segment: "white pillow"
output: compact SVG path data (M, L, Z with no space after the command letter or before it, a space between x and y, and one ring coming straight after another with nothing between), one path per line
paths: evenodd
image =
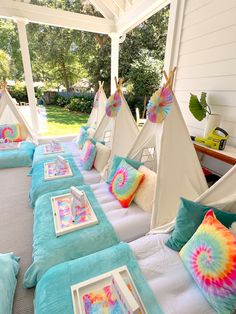
M95 133L95 129L90 127L89 129L88 127L87 133L89 137L89 138L93 138Z
M94 167L97 171L102 172L104 168L107 164L110 156L111 150L111 149L104 145L100 143L96 143L96 148L97 150L95 159L94 163Z
M235 222L231 225L230 230L230 231L236 235L236 222Z
M145 174L144 180L143 181L140 185L136 193L134 198L134 202L137 204L139 208L147 212L152 212L152 210L154 198L155 191L156 181L157 176L156 173L146 167L142 165L137 169L141 172Z

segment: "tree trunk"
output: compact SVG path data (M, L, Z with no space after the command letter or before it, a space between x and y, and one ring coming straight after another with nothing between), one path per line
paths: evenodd
M63 74L64 82L67 92L71 91L70 90L70 86L68 77L67 72L66 66L64 61L62 61L61 65Z
M142 119L146 118L145 117L146 108L147 102L147 97L145 94L144 98L143 107L144 108L142 114Z

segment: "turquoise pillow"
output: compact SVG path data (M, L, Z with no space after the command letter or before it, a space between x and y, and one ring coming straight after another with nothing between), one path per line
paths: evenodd
M131 166L136 169L138 169L143 163L138 161L123 157L116 155L113 158L112 164L112 168L111 168L109 176L107 180L107 183L110 183L112 180L121 161L124 160Z
M16 278L19 271L19 266L18 262L20 258L15 256L13 253L9 253L5 254L0 254L0 314L10 314L12 313L12 309L14 294L16 286L17 280Z
M180 200L180 205L176 220L175 227L170 237L166 243L168 247L176 251L180 251L181 249L189 240L196 231L199 226L203 221L204 217L208 210L213 209L217 219L225 226L228 228L232 225L232 223L236 221L236 214L227 212L195 202L182 198Z
M89 140L88 139L85 143L81 152L80 160L83 168L85 170L91 170L92 166L93 168L94 161L96 154L96 145L95 145Z

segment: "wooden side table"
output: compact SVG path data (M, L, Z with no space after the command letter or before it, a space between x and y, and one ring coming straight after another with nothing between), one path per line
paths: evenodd
M212 149L201 144L193 142L194 146L197 152L199 152L217 159L221 161L225 162L229 164L234 165L236 164L236 147L226 145L225 149L221 151L219 150Z

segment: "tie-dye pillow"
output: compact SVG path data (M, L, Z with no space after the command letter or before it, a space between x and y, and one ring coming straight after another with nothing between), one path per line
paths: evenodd
M233 313L236 307L236 236L228 229L218 221L213 211L209 209L202 223L189 241L185 245L180 252L180 255L186 267L210 304L215 309L217 313L221 313L228 314Z
M96 154L96 146L89 140L88 139L85 143L81 152L80 160L83 168L85 170L91 170L92 167L94 163L94 161Z
M82 149L85 143L88 138L87 127L82 126L80 129L80 132L76 140L77 145L78 143L79 149Z
M122 160L119 165L110 183L109 188L110 192L115 196L117 200L121 203L122 207L126 208L129 207L129 206L132 201L139 186L144 178L144 174L138 171L131 166L124 160Z
M0 139L1 139L13 142L18 142L22 141L20 133L20 128L19 124L3 124L5 125L0 125Z

